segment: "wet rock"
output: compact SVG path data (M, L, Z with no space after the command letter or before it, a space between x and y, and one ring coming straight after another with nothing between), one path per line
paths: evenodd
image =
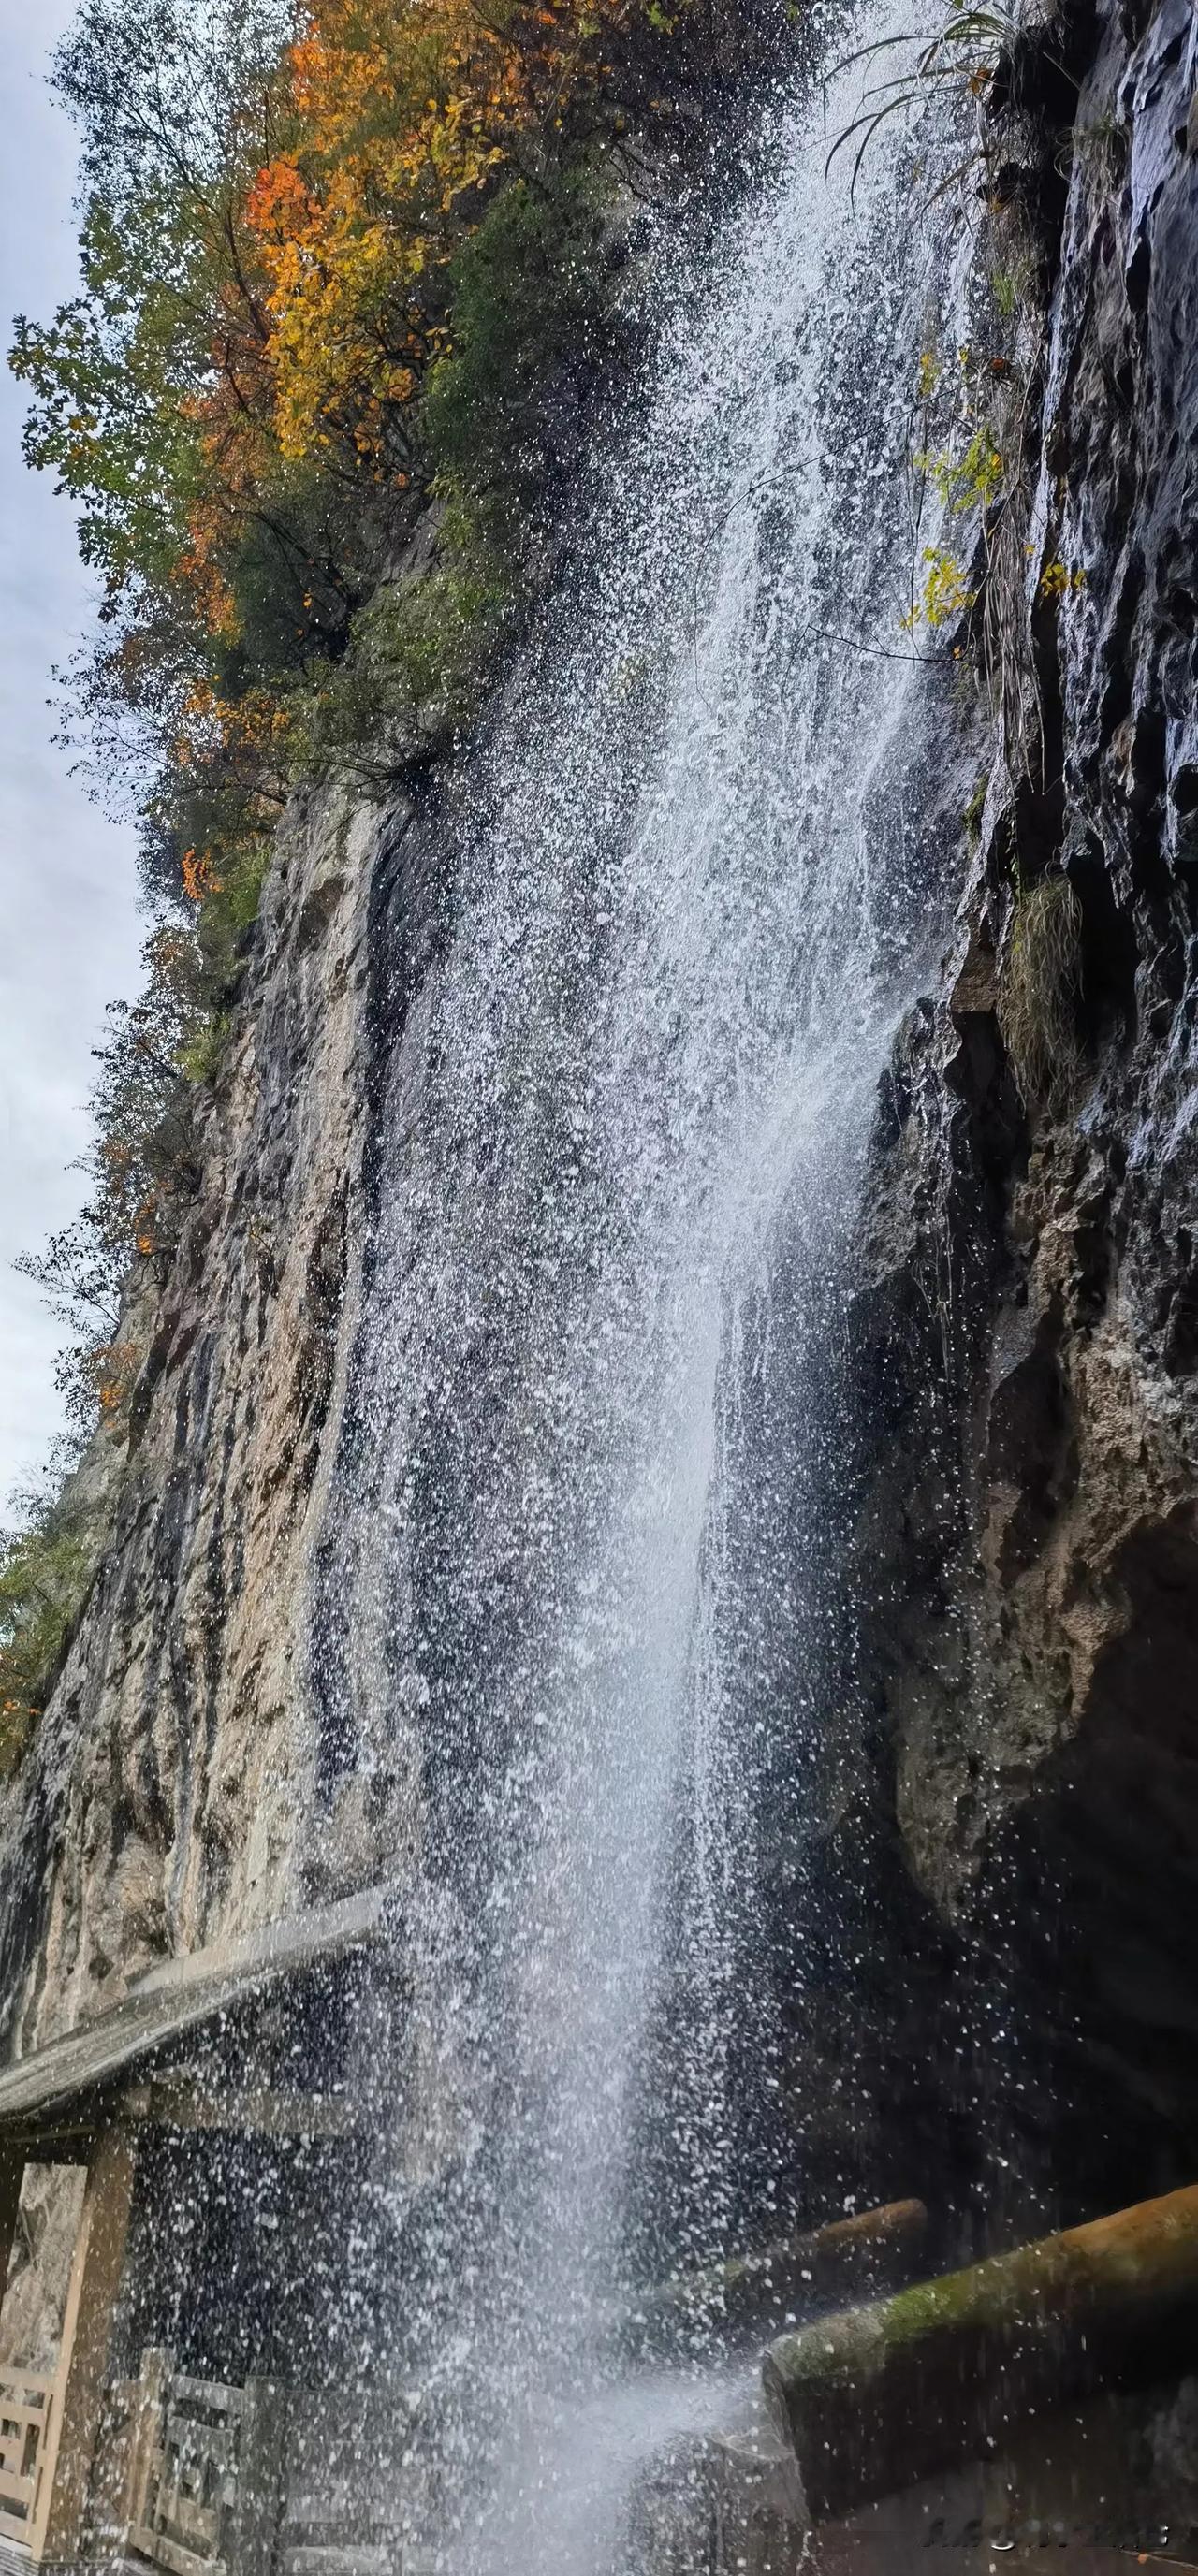
M1056 807L991 786L961 943L938 992L903 1035L880 1117L858 1328L866 1438L859 1561L870 1676L892 1773L895 1827L909 1870L956 1942L961 1979L993 2009L962 2039L960 1996L952 2003L963 2086L1000 2093L1023 2174L1077 2211L1190 2177L1198 2162L1198 2099L1191 2044L1198 1979L1198 1783L1190 1713L1198 1629L1198 1310L1193 1217L1198 1198L1193 710L1198 684L1198 174L1191 142L1198 27L1184 0L1167 0L1132 27L1104 12L1083 75L1045 359L1040 488L1031 514L1048 554L1085 574L1040 639L1042 717L1062 781ZM1006 1065L998 1016L1011 834L1027 868L1066 867L1082 910L1081 1075L1052 1095L1021 1102ZM1029 712L1025 765L1040 757Z

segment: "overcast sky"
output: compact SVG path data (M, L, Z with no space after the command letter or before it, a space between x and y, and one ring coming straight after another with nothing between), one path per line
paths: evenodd
M77 560L71 506L22 464L19 441L24 399L5 367L0 385L0 1522L9 1492L37 1463L62 1420L51 1373L59 1334L33 1286L13 1272L13 1259L71 1216L81 1201L84 1177L69 1167L87 1144L86 1099L106 1001L133 992L139 973L132 836L106 821L51 741L50 668L65 659L94 618L94 593ZM72 128L46 92L44 73L48 50L74 14L74 0L0 0L0 325L7 350L13 313L44 318L76 284L72 198L75 154Z

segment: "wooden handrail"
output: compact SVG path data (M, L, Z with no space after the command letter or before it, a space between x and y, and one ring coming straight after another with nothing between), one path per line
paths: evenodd
M141 2377L121 2388L129 2427L123 2520L127 2548L174 2576L267 2576L273 2560L279 2508L286 2412L285 2392L265 2381L250 2381L244 2389L175 2372L172 2353L151 2347L143 2353Z
M52 2419L57 2377L33 2370L0 2369L0 2536L28 2543L34 2526L46 2448L46 2438Z

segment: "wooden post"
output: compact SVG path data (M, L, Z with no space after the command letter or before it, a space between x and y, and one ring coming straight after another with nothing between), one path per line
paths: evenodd
M1198 2316L1198 2186L1191 2186L901 2292L886 2301L826 2318L776 2342L764 2358L763 2378L770 2414L795 2455L808 2514L816 2520L832 2517L957 2462L985 2455L1032 2415L1100 2385L1133 2383L1191 2355Z
M229 2576L271 2576L282 2514L284 2461L287 2421L287 2391L277 2383L257 2379L247 2382L240 2434L236 2505L223 2549Z
M77 2559L81 2554L82 2530L94 2448L103 2405L111 2327L124 2264L135 2169L135 2144L127 2132L114 2126L101 2133L89 2167L65 2310L57 2381L43 2467L41 2490L30 2540L32 2561Z
M653 2288L613 2321L612 2338L629 2357L646 2358L697 2342L716 2341L784 2322L855 2296L894 2286L915 2274L927 2231L928 2213L922 2201L909 2199L861 2212L709 2270L675 2278Z
M165 2348L147 2347L142 2351L140 2379L133 2383L132 2423L119 2510L119 2551L124 2554L131 2528L149 2525L151 2521L152 2491L160 2468L162 2435L167 2396L174 2369L174 2354Z

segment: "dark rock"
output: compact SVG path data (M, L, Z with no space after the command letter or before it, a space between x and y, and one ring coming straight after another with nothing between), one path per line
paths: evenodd
M1105 14L1081 85L1045 363L1041 483L1033 515L1045 554L1086 573L1041 643L1040 683L1064 787L1057 805L1014 797L1015 840L1038 870L1064 859L1083 910L1082 1075L1067 1097L1019 1104L1006 1071L996 1011L1008 843L993 782L967 924L939 996L902 1035L878 1128L876 1184L857 1319L865 1440L860 1577L869 1666L904 1861L953 1940L957 1970L935 2039L963 2097L1002 2099L1004 2135L986 2182L993 2206L1031 2193L1066 2218L1188 2178L1197 2170L1198 1747L1192 1719L1198 1634L1198 1152L1194 836L1198 812L1198 168L1191 143L1198 26L1186 0L1170 0L1134 20ZM1032 722L1008 766L1037 776Z

